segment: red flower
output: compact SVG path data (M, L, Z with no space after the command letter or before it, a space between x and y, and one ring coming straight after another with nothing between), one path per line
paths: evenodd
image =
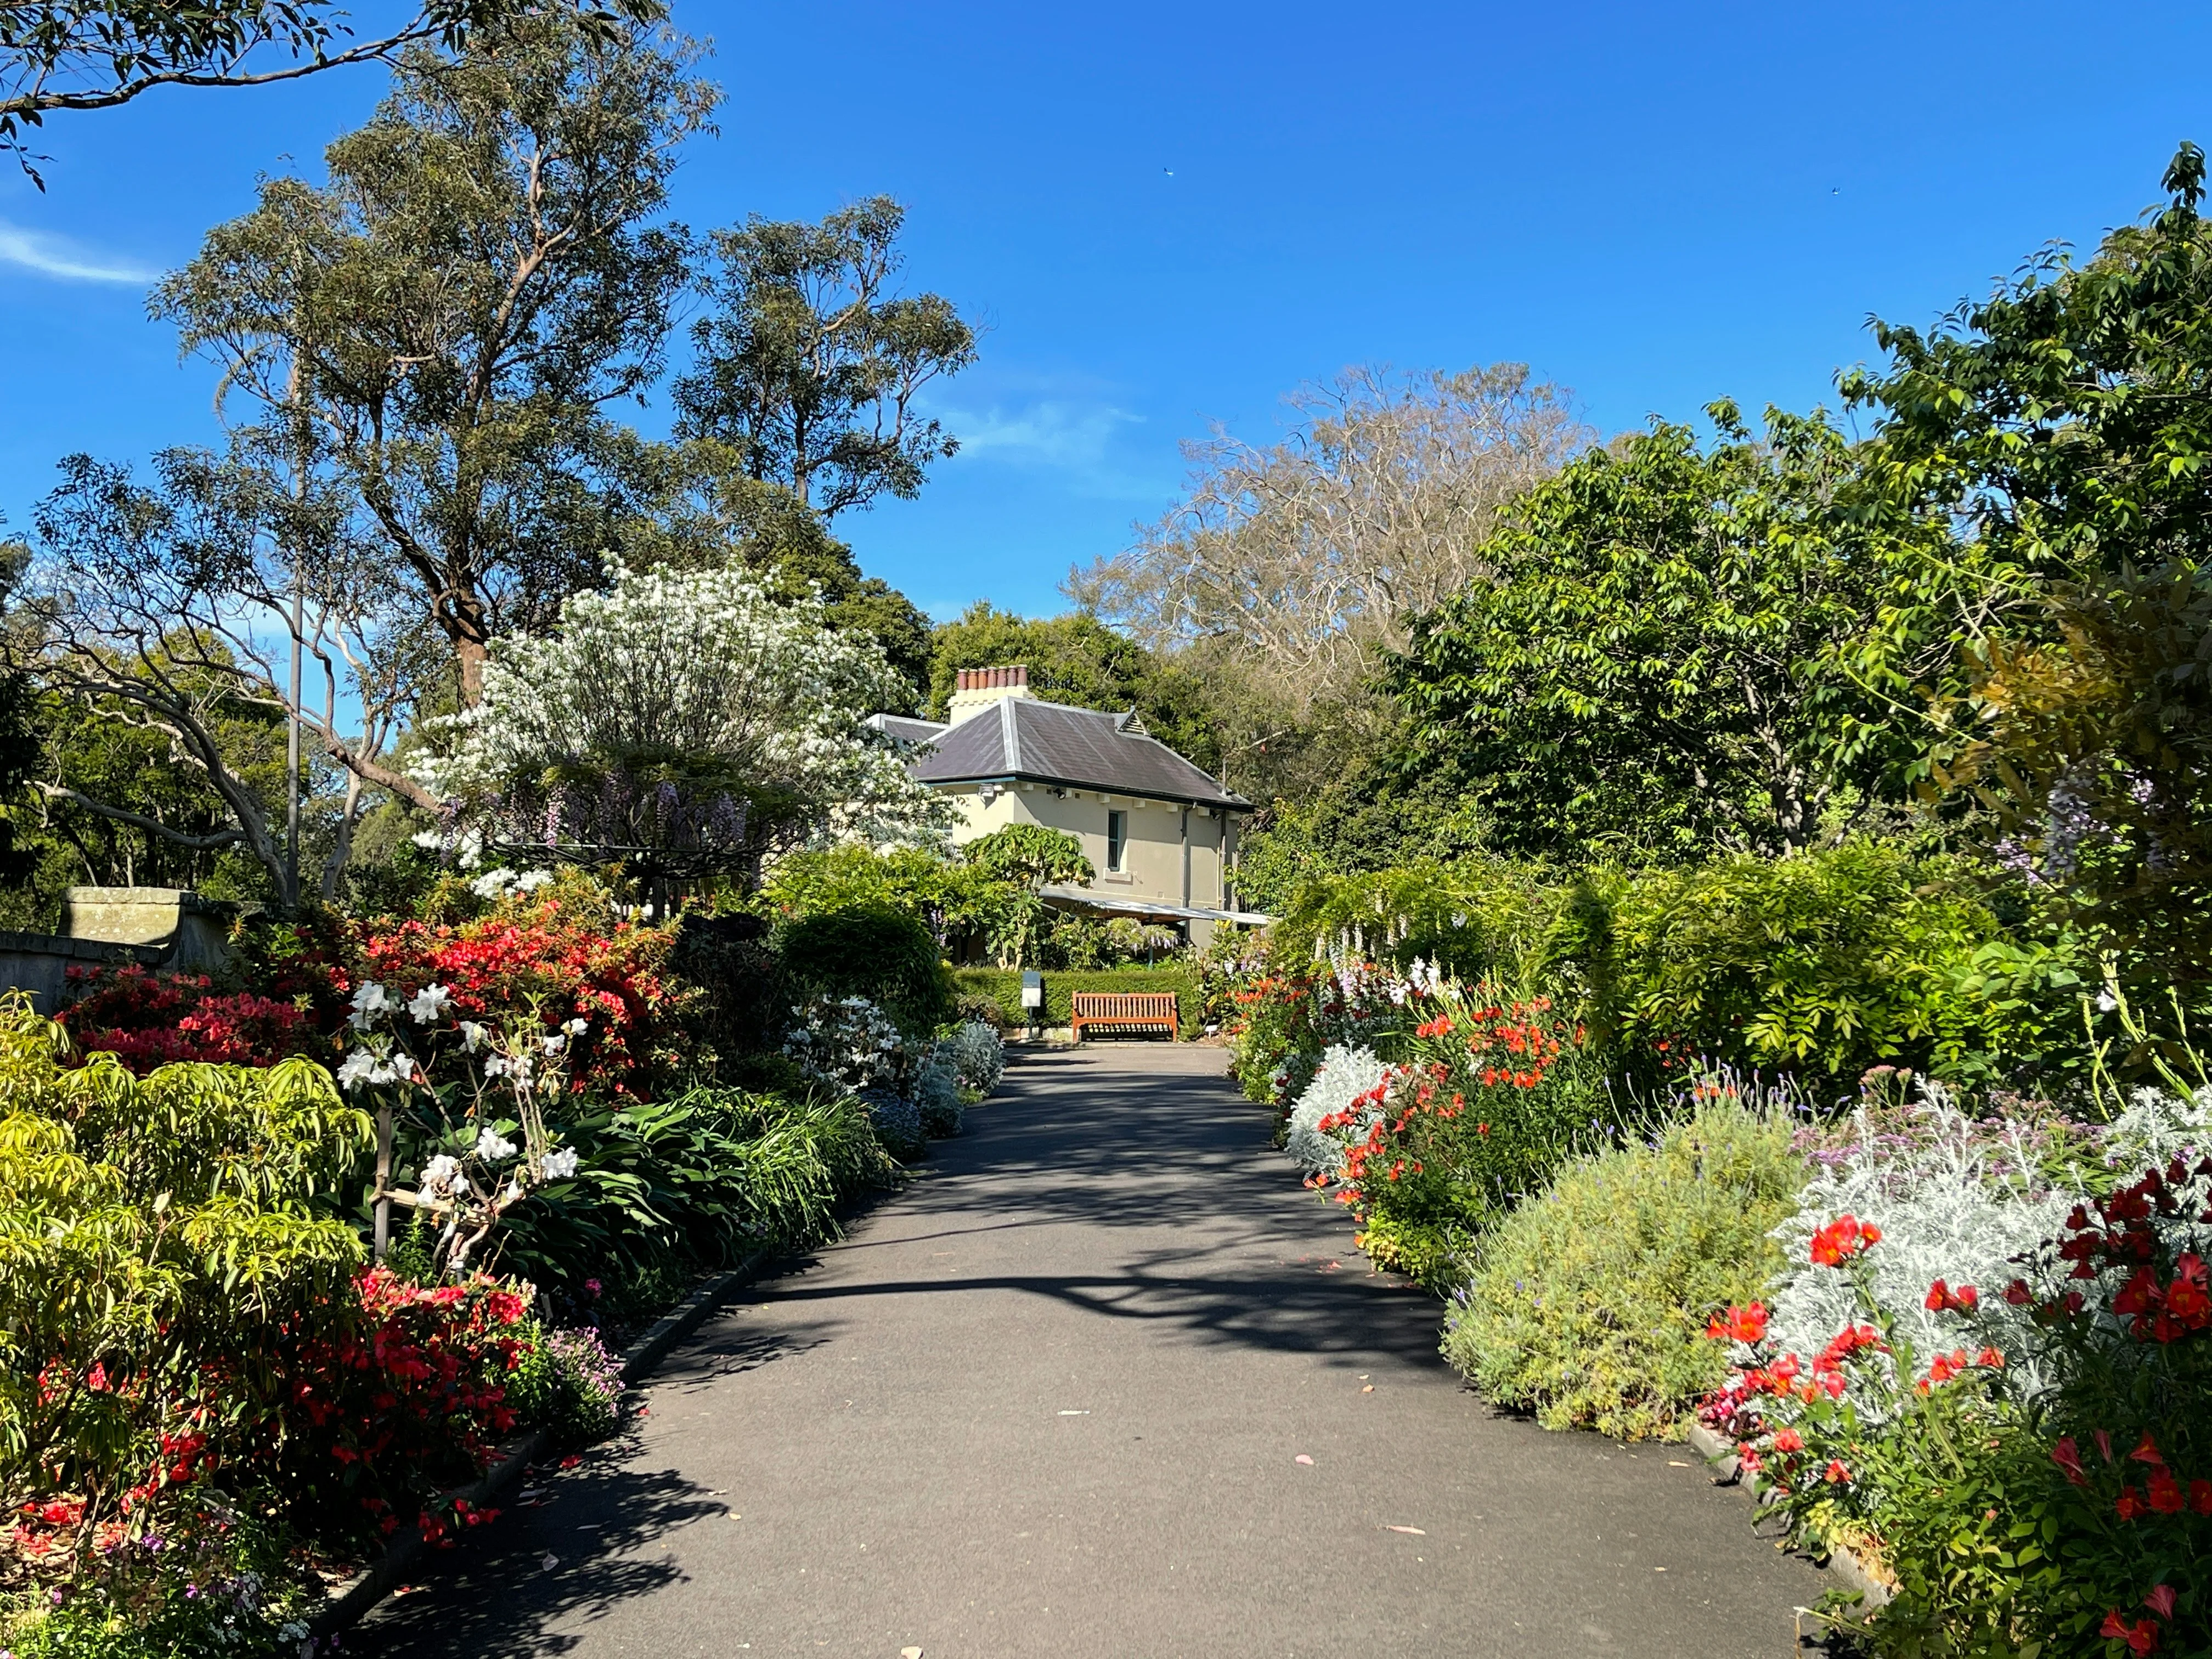
M2116 1609L2110 1610L2099 1634L2108 1638L2124 1639L2131 1653L2138 1656L2148 1655L2156 1649L2160 1634L2154 1621L2146 1618L2130 1626Z
M2147 1506L2132 1486L2123 1488L2115 1504L2116 1511L2122 1519L2132 1522L2147 1511Z
M2150 1508L2157 1513L2170 1515L2181 1513L2185 1507L2185 1495L2179 1482L2169 1470L2161 1468L2154 1472L2148 1481L2148 1497Z
M2202 1516L2212 1516L2212 1481L2203 1479L2192 1479L2189 1485L2189 1505L2194 1512Z
M1881 1240L1880 1228L1860 1224L1854 1216L1847 1213L1817 1231L1811 1243L1809 1255L1813 1265L1838 1267Z
M2150 1433L2146 1431L2138 1446L2129 1455L2130 1460L2163 1468L2165 1461L2159 1451Z
M2078 1486L2088 1484L2081 1460L2077 1443L2071 1436L2061 1438L2053 1448L2051 1455L2053 1462L2058 1466L2070 1482Z
M1773 1449L1778 1453L1790 1454L1802 1451L1805 1445L1801 1435L1793 1428L1785 1427L1777 1432L1773 1440Z
M2172 1619L2177 1599L2176 1592L2170 1584L2161 1583L2153 1587L2145 1597L2144 1605L2163 1618Z
M1729 1305L1724 1316L1716 1315L1710 1320L1706 1334L1709 1338L1755 1344L1764 1340L1768 1323L1768 1312L1761 1303L1754 1302L1747 1306Z
M1851 1477L1847 1467L1839 1461L1831 1459L1823 1473L1823 1477L1826 1481L1835 1484L1844 1484L1849 1482Z

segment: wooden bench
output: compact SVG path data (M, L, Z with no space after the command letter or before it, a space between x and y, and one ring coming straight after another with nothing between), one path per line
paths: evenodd
M1079 1044L1087 1026L1101 1030L1157 1032L1172 1042L1178 1034L1180 1022L1177 994L1171 993L1110 993L1076 992L1073 997L1073 1035Z

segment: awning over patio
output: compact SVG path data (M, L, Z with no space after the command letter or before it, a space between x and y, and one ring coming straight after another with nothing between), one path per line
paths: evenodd
M1117 915L1180 921L1206 921L1254 927L1268 926L1275 918L1258 913L1195 908L1145 899L1115 897L1090 890L1047 885L1039 890L1039 896L1049 902Z

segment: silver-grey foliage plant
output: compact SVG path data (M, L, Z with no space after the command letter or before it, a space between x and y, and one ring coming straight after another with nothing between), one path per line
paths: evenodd
M1285 1149L1288 1156L1310 1175L1333 1176L1343 1165L1347 1140L1319 1129L1322 1119L1348 1110L1359 1097L1381 1086L1388 1071L1383 1062L1370 1049L1338 1045L1328 1047L1312 1080L1299 1097L1289 1119Z

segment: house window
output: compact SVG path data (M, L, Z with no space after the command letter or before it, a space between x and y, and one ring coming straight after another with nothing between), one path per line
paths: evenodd
M1125 870L1127 833L1127 813L1123 811L1109 811L1108 814L1107 868L1109 873L1121 873Z

